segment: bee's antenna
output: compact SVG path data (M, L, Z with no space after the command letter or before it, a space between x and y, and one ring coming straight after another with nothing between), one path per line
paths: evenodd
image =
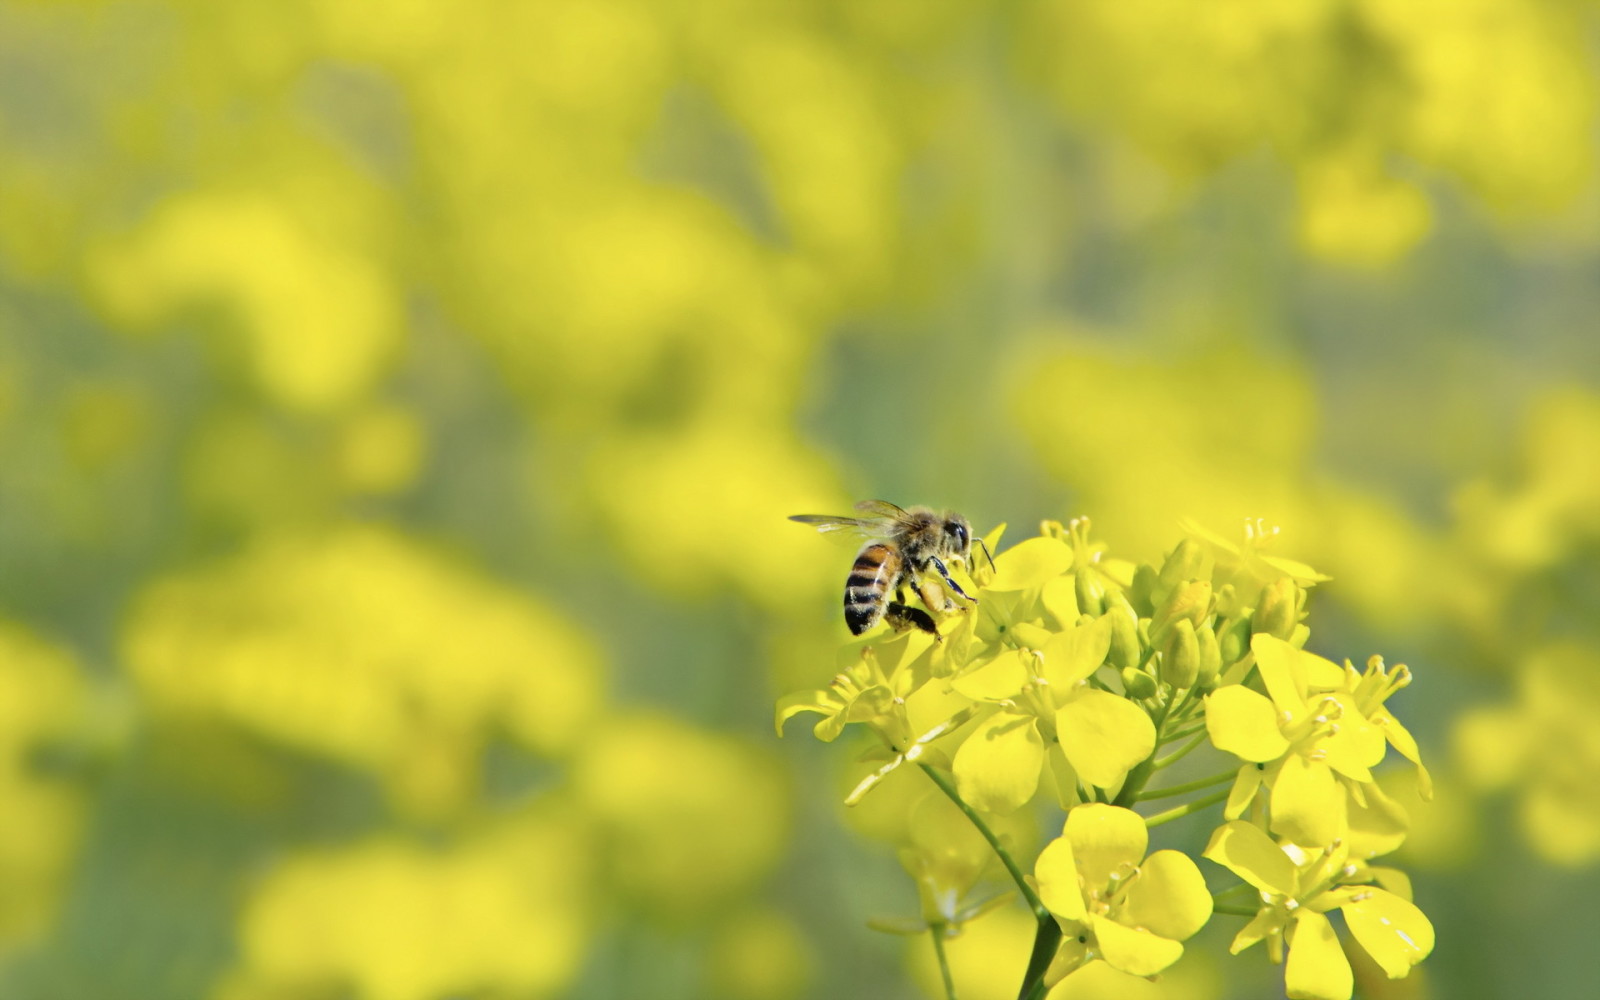
M991 569L997 571L992 556L988 550L986 542L981 537L977 539L984 552L987 559L990 563Z

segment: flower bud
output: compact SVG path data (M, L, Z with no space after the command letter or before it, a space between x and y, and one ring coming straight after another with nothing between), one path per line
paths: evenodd
M1156 570L1148 564L1142 564L1137 567L1127 596L1139 617L1149 617L1153 614L1155 606L1155 595L1159 582Z
M1162 595L1168 595L1186 581L1210 580L1215 562L1206 546L1193 539L1184 539L1166 559L1160 571L1158 593Z
M1132 667L1125 667L1121 669L1120 674L1126 694L1130 699L1141 700L1153 696L1157 689L1155 679L1145 672Z
M1112 602L1106 613L1111 617L1112 633L1109 660L1113 665L1124 668L1133 667L1138 664L1140 656L1140 643L1138 633L1138 621L1132 609L1120 595L1116 595L1117 600Z
M1152 636L1159 639L1180 619L1187 620L1192 628L1198 627L1209 612L1212 595L1212 586L1209 580L1193 580L1179 587L1171 594L1152 624Z
M1199 664L1196 685L1203 690L1209 690L1215 686L1222 664L1219 642L1212 626L1208 623L1197 630L1196 635L1198 650Z
M1225 623L1218 637L1218 642L1221 662L1225 665L1231 665L1242 659L1250 650L1251 623L1249 618L1240 618Z
M1200 653L1195 628L1188 618L1179 618L1167 629L1166 638L1163 644L1160 671L1161 680L1178 689L1193 687L1198 675L1200 664Z
M1075 591L1079 608L1083 612L1093 616L1098 616L1103 613L1106 589L1095 570L1083 565L1074 572Z
M1216 589L1213 607L1214 612L1219 616L1225 618L1234 618L1248 615L1250 610L1243 598L1232 583L1225 583Z
M1253 617L1252 628L1254 633L1266 633L1285 640L1290 638L1299 619L1304 600L1304 593L1289 577L1282 577L1263 589L1259 605Z

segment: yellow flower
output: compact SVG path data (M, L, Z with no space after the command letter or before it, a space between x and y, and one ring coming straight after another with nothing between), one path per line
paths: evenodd
M1339 839L1315 854L1291 843L1276 844L1260 827L1234 820L1215 830L1203 856L1228 868L1260 892L1261 907L1248 925L1237 935L1230 949L1235 954L1265 939L1273 962L1282 962L1287 948L1286 991L1290 1000L1348 1000L1353 991L1353 974L1326 912L1340 908L1351 934L1390 978L1402 978L1433 949L1434 931L1426 916L1410 900L1409 883L1396 872L1349 862L1349 848ZM1384 881L1389 889L1366 883Z
M814 736L825 742L832 742L849 723L865 723L893 744L910 737L910 731L905 709L905 696L910 693L912 679L910 671L897 671L898 655L885 667L873 647L861 647L857 659L835 676L827 688L796 692L779 700L774 723L781 737L784 722L800 712L815 712L823 717L814 726ZM906 648L904 643L884 644L898 654Z
M1275 636L1259 633L1252 638L1251 648L1268 696L1238 684L1223 687L1206 697L1206 726L1214 745L1248 762L1240 771L1225 812L1230 820L1241 816L1263 786L1271 789L1272 830L1298 844L1323 844L1348 835L1350 796L1364 806L1368 789L1376 788L1370 769L1385 757L1386 740L1417 765L1426 783L1415 741L1382 704L1390 694L1409 683L1410 674L1402 665L1389 672L1375 656L1364 675L1303 651Z
M1064 937L1045 980L1052 984L1094 960L1103 960L1116 969L1138 976L1154 975L1177 961L1184 951L1180 942L1195 934L1212 915L1212 898L1195 863L1179 851L1161 850L1145 858L1149 835L1143 818L1131 810L1104 804L1083 804L1069 811L1062 836L1047 844L1035 865L1035 878L1040 899L1060 923Z
M981 808L1007 813L1032 798L1043 765L1048 759L1061 801L1068 806L1077 800L1073 789L1078 779L1098 788L1114 787L1155 748L1155 728L1146 712L1135 702L1091 684L1088 679L1107 659L1112 639L1112 617L1109 613L1087 624L1073 626L1049 638L1038 652L1023 651L998 657L976 670L952 681L953 688L975 701L995 701L1003 707L981 723L956 752L954 769L963 797Z

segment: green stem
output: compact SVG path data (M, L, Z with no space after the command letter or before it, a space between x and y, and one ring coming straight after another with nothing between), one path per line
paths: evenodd
M1259 909L1219 904L1214 904L1213 909L1213 913L1219 914L1255 917L1259 911Z
M1112 803L1117 806L1128 807L1139 800L1141 790L1153 771L1153 756L1138 763L1129 773L1125 779L1122 787Z
M1156 770L1162 769L1181 759L1197 747L1208 738L1208 732L1203 727L1191 740L1173 752L1155 760L1152 766Z
M1230 789L1224 789L1213 794L1178 807L1144 818L1148 829L1200 811L1214 804L1224 801L1230 793Z
M1230 770L1209 777L1181 784L1144 792L1138 796L1138 801L1146 801L1179 795L1212 787L1234 779L1237 774L1237 770Z
M1169 719L1182 717L1194 698L1198 690L1197 686L1191 686L1184 690L1183 696L1178 702L1174 710L1169 713Z
M1047 992L1044 979L1050 965L1054 958L1062 936L1061 927L1048 913L1040 919L1019 995L1019 1000L1043 1000Z
M933 781L970 820L995 852L1039 921L1055 921L999 839L976 811L962 799L954 785L937 769L925 763L918 763L918 767Z
M1150 754L1131 769L1125 777L1121 788L1111 803L1120 807L1129 807L1138 800L1139 795L1154 770L1156 750L1161 746L1163 733L1167 720L1173 709L1177 695L1173 691L1172 698L1163 704L1158 717L1152 719L1156 732L1155 744Z
M947 1000L958 1000L947 959L944 944L945 926L942 922L930 925L930 930L938 963L945 989Z
M1198 732L1204 731L1206 727L1203 722L1197 725L1184 728L1172 733L1166 734L1161 741L1164 744L1187 738Z

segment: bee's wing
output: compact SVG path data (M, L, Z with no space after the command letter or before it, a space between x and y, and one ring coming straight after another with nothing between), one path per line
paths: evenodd
M892 522L899 522L909 517L908 511L890 502L881 500L866 500L855 504L855 509L875 515L879 518Z
M840 533L863 538L884 537L893 526L881 518L861 518L825 515L802 514L789 516L789 520L815 526L819 532L826 534Z

